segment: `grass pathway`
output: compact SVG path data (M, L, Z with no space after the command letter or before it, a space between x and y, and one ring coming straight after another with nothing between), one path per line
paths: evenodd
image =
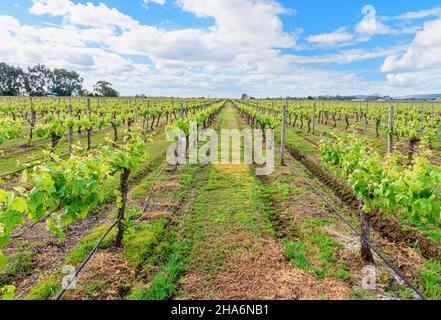
M181 289L178 298L187 299L306 299L319 296L313 289L313 277L297 268L291 268L285 260L283 246L277 241L271 221L273 211L261 189L261 182L255 177L252 166L243 165L211 165L200 169L197 196L184 214L178 228L180 240L190 242L192 248L189 254L187 272L181 280ZM225 128L234 129L242 129L244 125L239 116L230 105L220 115L215 127L218 131Z

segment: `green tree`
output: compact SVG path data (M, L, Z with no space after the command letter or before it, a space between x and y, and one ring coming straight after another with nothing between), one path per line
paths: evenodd
M35 66L27 68L29 69L25 77L25 86L27 93L31 96L40 96L40 97L45 95L49 89L49 85L51 73L51 70L44 65L39 64Z
M117 97L119 96L119 92L112 87L112 84L106 81L98 81L94 87L94 91L97 95L105 97Z
M83 80L77 72L73 71L69 71L65 69L54 69L51 75L50 80L50 88L52 92L60 96L66 96L79 95L83 90L82 86Z
M84 97L92 97L96 95L92 92L89 92L87 89L83 88L79 91L78 95L79 93L79 96Z
M1 62L0 65L0 96L14 96L24 89L25 75L24 71L21 68L8 65L8 64Z

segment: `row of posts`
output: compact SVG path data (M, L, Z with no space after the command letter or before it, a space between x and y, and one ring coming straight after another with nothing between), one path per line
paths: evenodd
M281 159L282 165L284 165L286 142L287 109L287 104L284 103L282 113L282 121L281 144ZM389 106L388 133L388 137L387 150L388 154L393 153L393 122L394 110L393 105ZM30 107L31 111L30 115L31 131L35 125L35 113L33 107L32 98L30 98ZM316 105L314 102L313 106L312 123L312 134L316 135L315 134L316 130ZM71 155L73 152L73 126L70 126L69 131L69 151ZM368 133L368 122L367 115L369 111L369 106L370 105L366 104L366 111L365 118L364 129L366 136ZM71 99L68 108L69 115L72 117L73 113L72 106L72 97ZM255 128L258 129L258 123L257 116L259 112L259 106L257 101L256 112L256 123ZM183 118L183 106L181 102L180 107L180 118ZM87 99L89 114L91 111L90 99ZM422 114L424 118L424 105L423 107ZM32 130L31 133L32 136Z
M282 110L282 115L281 138L281 147L280 151L281 155L281 164L285 166L285 160L286 138L287 116L287 104L284 104ZM393 151L393 127L394 123L393 119L394 115L394 108L391 104L389 107L388 124L388 133L387 140L388 138L387 149L387 153L392 155ZM316 105L315 102L313 106L312 125L312 134L315 135L316 131ZM364 126L366 137L368 133L368 122L367 115L369 110L369 106L367 103L366 108L366 113Z
M35 127L36 123L36 113L33 106L33 101L32 97L29 98L30 114L30 133L29 137L31 142L33 135L33 131ZM72 155L73 153L73 145L74 135L73 133L74 129L73 125L70 125L68 134L69 146L69 154ZM68 112L71 119L73 118L73 111L72 96L68 105ZM91 100L89 97L87 100L87 106L89 114L91 114Z
M29 96L30 118L30 139L32 139L33 131L35 127L36 121L36 114L33 105L33 98ZM74 130L72 124L69 128L68 134L69 146L69 154L71 155L73 154ZM68 106L68 113L71 119L72 117L73 119L73 99L71 96L70 99ZM87 106L89 114L91 114L91 100L89 97L87 100ZM183 118L184 114L183 104L181 102L180 107L180 118ZM148 106L150 109L150 100L148 100ZM148 115L146 115L147 124L148 122ZM100 100L99 98L98 101L98 105L99 107ZM187 104L188 106L188 102L187 100Z

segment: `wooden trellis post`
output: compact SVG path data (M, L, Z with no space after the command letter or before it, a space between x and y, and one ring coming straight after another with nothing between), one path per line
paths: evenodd
M280 151L281 155L281 165L284 166L285 164L285 154L286 136L286 120L287 106L286 103L283 107L282 114L282 123L281 142L281 147Z
M257 99L256 111L256 115L255 119L256 118L255 122L254 126L255 124L255 129L258 129L259 127L258 117L259 115L259 103Z
M393 152L393 111L393 107L391 104L389 107L389 111L388 130L388 154L392 154Z
M69 153L72 157L73 151L73 123L71 123L69 127ZM73 117L72 102L72 96L68 105L68 110L69 116L71 119L71 121Z
M366 106L365 121L365 135L368 136L368 117L369 107L369 103L367 103Z
M35 127L36 119L36 115L35 111L33 107L33 101L32 97L29 98L30 110L30 123L29 140L29 145L31 145L33 137L33 131Z

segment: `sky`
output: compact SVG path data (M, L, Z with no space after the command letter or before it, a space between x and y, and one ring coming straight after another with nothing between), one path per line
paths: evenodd
M397 96L410 94L441 93L441 1L353 0L155 0L80 0L2 0L0 4L0 61L25 68L40 63L52 68L65 68L79 72L84 79L84 86L90 90L96 81L109 80L123 95L182 96L239 97L243 93L258 97L378 94Z

